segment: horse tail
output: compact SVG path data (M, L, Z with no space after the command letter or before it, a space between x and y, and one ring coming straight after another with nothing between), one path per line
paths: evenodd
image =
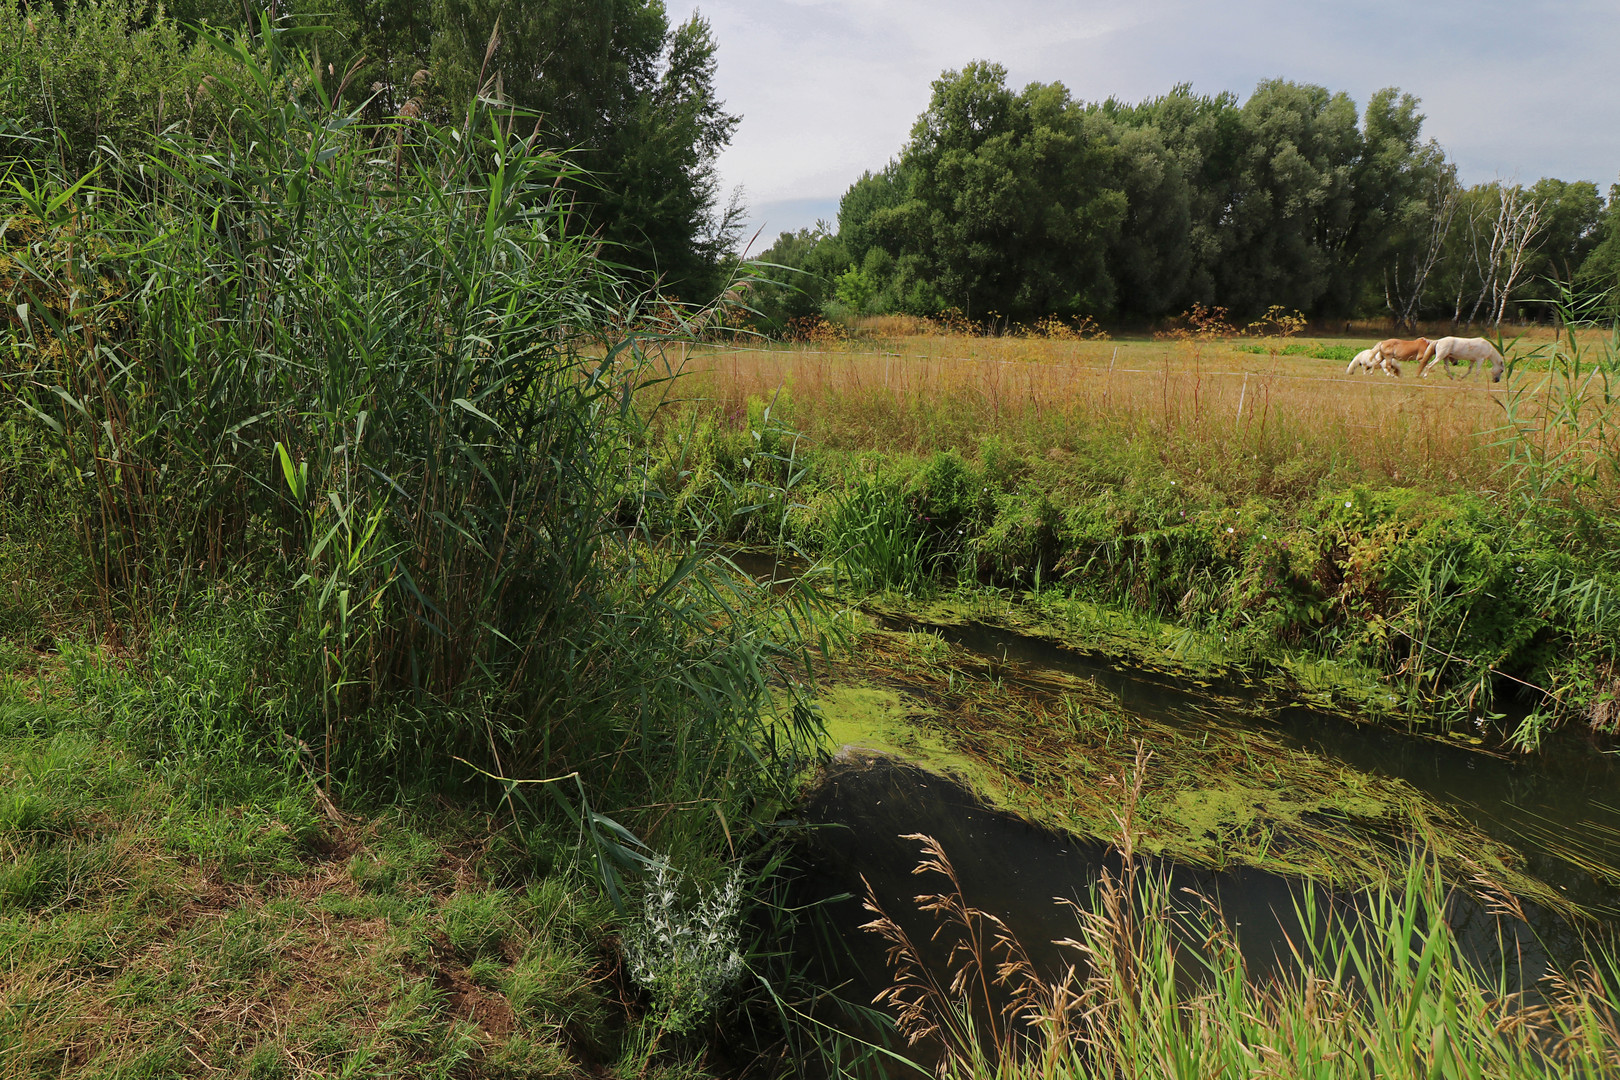
M1425 377L1434 366L1442 361L1439 349L1440 341L1429 341L1418 361L1420 366L1420 376ZM1446 354L1449 354L1449 346Z

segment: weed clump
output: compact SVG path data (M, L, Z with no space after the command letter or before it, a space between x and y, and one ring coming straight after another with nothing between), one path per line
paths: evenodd
M623 932L623 947L631 975L650 996L659 1030L682 1035L709 1017L743 973L740 918L743 900L740 873L734 872L719 886L709 891L697 886L694 902L683 901L680 874L658 866L647 881L640 916L627 923Z

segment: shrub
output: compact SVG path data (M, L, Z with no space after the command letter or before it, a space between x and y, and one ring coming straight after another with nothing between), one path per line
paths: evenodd
M723 885L711 890L697 888L694 902L682 901L680 874L659 867L648 882L640 917L626 925L622 943L632 977L649 993L663 1029L679 1034L690 1030L709 1016L722 1002L743 971L740 928L742 898L739 873L732 873Z
M177 25L168 19L148 20L145 0L70 0L63 4L37 4L16 0L0 0L0 39L8 44L0 65L0 135L12 135L0 142L0 160L15 155L40 166L50 162L77 173L113 156L137 156L152 150L165 127L195 118L205 78L221 57L187 46Z

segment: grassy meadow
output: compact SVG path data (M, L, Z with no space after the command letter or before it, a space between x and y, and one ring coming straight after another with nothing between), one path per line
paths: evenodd
M1315 468L1404 482L1497 490L1504 454L1489 452L1504 425L1503 399L1512 386L1432 372L1428 378L1346 375L1348 360L1388 328L1363 337L1284 339L1082 340L925 334L792 345L746 341L689 355L689 390L735 413L751 398L768 400L785 388L794 423L819 447L856 451L879 448L922 454L953 449L970 453L987 434L1062 450L1078 431L1109 427L1157 438L1193 472L1250 471L1234 457L1244 451ZM1550 330L1534 327L1519 338L1519 371L1541 370L1556 338ZM1598 332L1582 332L1582 341L1597 344Z

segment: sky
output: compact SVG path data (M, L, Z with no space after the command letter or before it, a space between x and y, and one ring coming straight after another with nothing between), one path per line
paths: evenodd
M931 80L976 59L1005 65L1011 86L1060 80L1076 98L1141 100L1189 81L1197 93L1235 92L1244 99L1263 78L1280 77L1348 92L1360 107L1379 88L1394 85L1421 98L1425 132L1447 149L1466 184L1497 179L1529 183L1543 176L1595 181L1604 193L1620 174L1620 3L1605 0L1053 0L665 0L673 22L699 12L711 23L718 43L718 89L729 110L743 119L718 165L725 193L741 187L757 254L781 232L835 219L839 196L866 169L879 169L896 155L929 98Z

